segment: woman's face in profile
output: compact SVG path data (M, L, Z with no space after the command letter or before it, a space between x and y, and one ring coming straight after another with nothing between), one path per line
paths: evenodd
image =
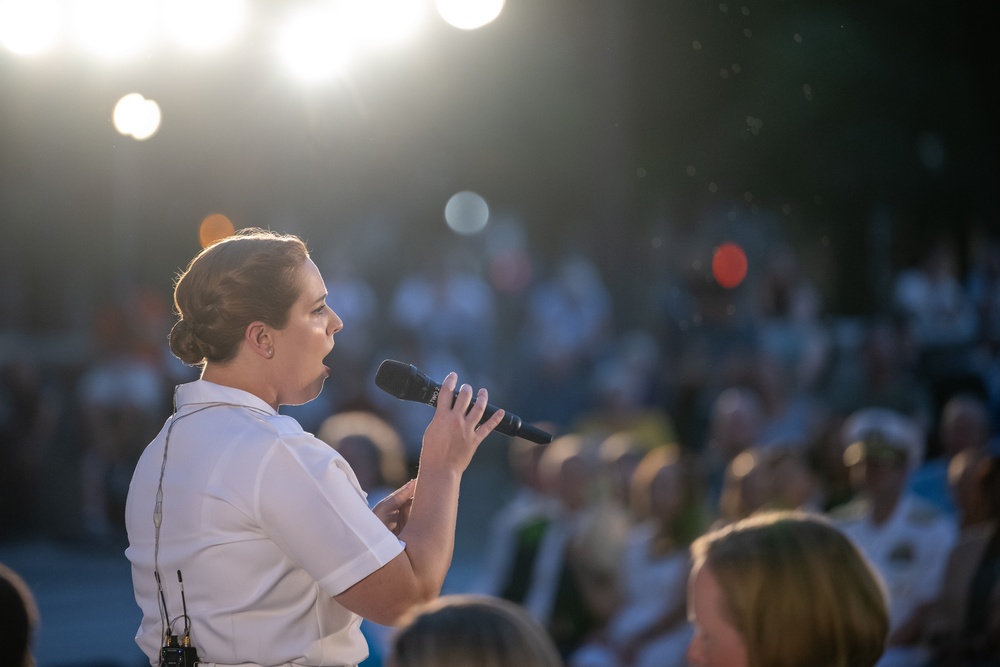
M689 586L689 619L694 627L694 635L688 650L687 657L690 664L696 667L747 667L746 647L740 634L729 619L724 603L723 592L713 574L704 564L692 571Z
M285 405L295 405L307 402L319 395L329 371L323 362L334 346L333 335L344 326L339 316L326 304L327 291L322 276L314 263L308 258L297 272L300 288L298 299L290 308L288 322L284 329L274 331L273 359L276 376L276 384L279 388L278 403Z

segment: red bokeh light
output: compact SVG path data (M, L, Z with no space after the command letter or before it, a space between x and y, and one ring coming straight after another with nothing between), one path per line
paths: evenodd
M745 252L738 244L728 242L720 245L715 251L712 262L713 275L720 286L731 289L739 285L747 275L748 264Z

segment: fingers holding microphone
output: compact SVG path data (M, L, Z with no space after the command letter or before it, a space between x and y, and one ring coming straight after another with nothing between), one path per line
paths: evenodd
M478 446L501 421L504 415L503 410L498 410L480 425L488 402L488 391L484 388L478 390L474 401L472 386L464 384L455 392L458 381L457 373L452 372L447 375L441 385L440 396L455 396L454 401L438 400L435 409L435 414L424 435L422 459L442 457L442 463L458 464L463 471L470 461Z

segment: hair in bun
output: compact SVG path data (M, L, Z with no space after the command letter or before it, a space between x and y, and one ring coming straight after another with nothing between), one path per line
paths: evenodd
M175 309L180 318L171 330L169 341L172 352L186 364L199 365L209 362L226 362L236 356L247 326L254 321L261 321L278 329L286 326L289 310L298 297L300 288L296 272L309 256L305 243L296 236L279 234L258 229L245 229L202 250L179 275L175 284L174 301Z

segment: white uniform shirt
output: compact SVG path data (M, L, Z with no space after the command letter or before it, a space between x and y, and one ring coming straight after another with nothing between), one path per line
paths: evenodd
M893 630L910 617L916 607L937 596L950 552L957 539L957 528L953 520L929 504L910 494L904 494L891 517L881 525L875 525L871 520L870 511L859 517L843 522L840 526L870 560L883 579L888 589L890 624Z
M624 595L624 606L609 620L607 632L614 642L624 644L650 627L686 599L689 568L689 549L682 548L663 556L653 556L650 552L650 546L655 536L655 526L648 521L635 526L631 531L625 546L620 576Z
M225 664L252 663L264 665L355 665L367 656L368 648L358 628L361 618L331 599L402 553L403 545L369 509L364 494L348 464L337 452L249 393L200 380L177 388L177 410L140 458L128 492L126 518L135 595L143 616L136 640L153 665L158 663L162 639L154 566L154 508L167 434L173 424L163 475L163 493L158 565L174 633L180 634L184 627L177 571L182 573L193 642L202 661Z

